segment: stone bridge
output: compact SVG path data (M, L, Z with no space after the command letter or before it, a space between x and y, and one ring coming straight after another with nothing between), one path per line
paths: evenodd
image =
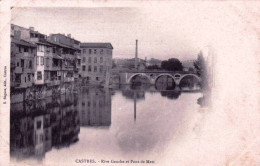
M138 76L142 76L146 77L149 81L149 83L153 85L156 84L157 80L162 76L168 76L172 78L173 79L176 86L180 86L179 85L182 79L188 76L190 76L195 77L200 83L201 79L198 75L197 75L194 73L183 72L179 72L161 71L132 71L128 72L121 72L120 75L120 84L131 84L131 80L135 77Z

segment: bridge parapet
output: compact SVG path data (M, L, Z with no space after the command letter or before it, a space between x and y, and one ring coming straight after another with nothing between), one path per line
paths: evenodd
M133 72L135 71L131 71L129 72L124 72L120 73L120 83L123 84L131 84L131 80L136 76L143 76L147 78L149 80L150 84L154 85L158 79L162 76L168 76L172 78L177 86L178 86L183 78L187 76L192 76L198 79L200 83L201 79L198 75L197 75L193 73L181 72L174 72L156 71L157 72L151 71L139 71Z

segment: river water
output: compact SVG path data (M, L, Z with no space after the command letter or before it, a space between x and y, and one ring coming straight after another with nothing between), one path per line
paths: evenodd
M18 161L33 160L50 164L61 162L75 163L76 159L93 159L94 162L100 162L101 159L111 160L128 159L137 159L141 157L145 157L155 153L162 152L166 149L169 142L174 140L176 133L182 130L185 122L185 117L193 115L200 106L196 102L203 95L199 92L172 90L158 91L152 87L144 89L140 88L123 87L112 90L108 90L96 88L82 88L78 94L63 95L47 98L42 101L13 104L11 106L10 154L13 161Z

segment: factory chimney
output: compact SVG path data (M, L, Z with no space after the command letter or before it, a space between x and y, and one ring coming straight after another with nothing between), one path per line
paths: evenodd
M135 69L137 69L138 59L138 40L136 40L136 46L135 59Z

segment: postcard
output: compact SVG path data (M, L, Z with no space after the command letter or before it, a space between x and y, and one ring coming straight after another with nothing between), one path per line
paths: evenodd
M253 166L260 165L260 114L259 109L260 90L260 1L118 1L48 0L44 1L22 0L10 1L4 0L0 2L1 57L0 144L0 165L23 166L35 165L52 166L179 166L195 165L200 166L206 165Z

